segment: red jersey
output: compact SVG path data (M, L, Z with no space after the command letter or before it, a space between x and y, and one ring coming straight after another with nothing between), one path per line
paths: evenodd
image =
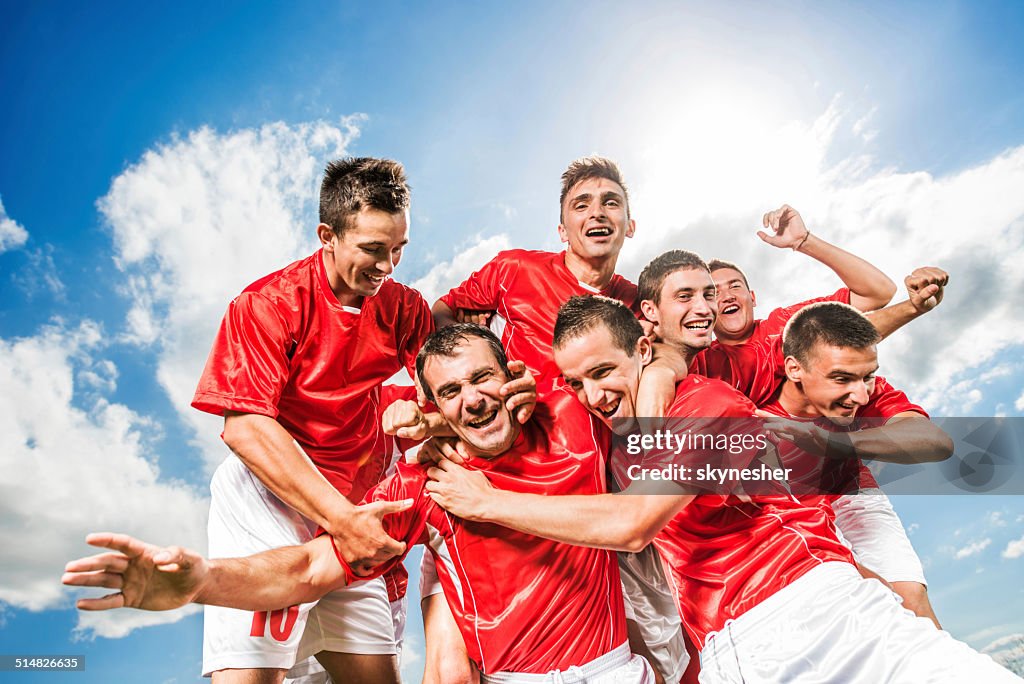
M605 288L599 291L580 282L565 265L565 252L555 253L540 251L511 250L502 252L440 299L454 311L461 310L495 311L497 320L491 322L501 338L509 359L524 361L534 375L540 394L549 390L561 374L553 359L552 347L555 322L560 306L576 295L599 294L622 301L636 313L639 309L636 285L616 274Z
M782 335L788 321L800 310L810 304L827 301L834 301L850 304L850 290L842 287L831 295L802 302L773 310L766 319L755 321L753 334L745 343L734 345L724 344L717 340L695 357L690 366L690 372L724 381L759 405L771 397L785 379L783 368Z
M851 553L838 541L830 506L807 506L787 492L769 496L756 496L748 503L734 496L716 495L699 495L676 515L655 538L654 543L661 554L678 600L683 623L694 643L703 648L708 633L722 629L726 621L737 617L822 563L833 561L854 562ZM729 418L747 418L756 409L748 399L721 381L688 375L678 386L675 399L667 414L668 419L707 416Z
M424 493L427 465L400 463L397 472L367 494L367 501L415 499L411 509L384 517L383 526L392 537L410 543L426 543L436 558L439 578L472 659L484 673L510 671L541 674L591 661L627 641L624 610L617 562L613 552L568 545L517 532L495 524L464 521L445 512ZM507 490L551 495L604 493L604 457L609 433L595 425L574 397L557 391L540 404L509 451L493 459L470 458L467 467L485 472L494 486Z
M193 407L221 416L227 410L265 415L276 419L298 443L328 481L352 501L359 501L367 489L381 480L392 456L378 422L382 383L404 366L413 374L416 353L433 326L429 308L418 292L391 280L385 281L377 295L364 298L360 309L340 305L330 287L320 250L311 256L254 282L229 304L192 402Z
M791 482L794 493L800 496L826 494L831 502L840 495L879 487L873 475L862 459L835 460L825 459L806 453L791 442L779 440L779 455L783 465L794 469ZM909 401L905 393L892 387L882 376L876 376L874 388L867 403L857 413L857 417L849 426L840 426L824 418L815 419L815 424L831 432L852 432L871 427L878 427L890 418L903 412L914 412L928 417L923 408ZM786 418L794 417L780 404L781 387L773 397L760 408L766 412Z

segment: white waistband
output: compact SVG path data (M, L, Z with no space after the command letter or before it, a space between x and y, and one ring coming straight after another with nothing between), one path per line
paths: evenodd
M628 663L632 655L627 641L620 646L593 660L578 666L571 666L564 670L553 670L543 674L518 673L514 672L500 672L482 675L481 679L484 684L531 684L545 682L553 682L557 684L569 684L585 682L590 678L597 677Z

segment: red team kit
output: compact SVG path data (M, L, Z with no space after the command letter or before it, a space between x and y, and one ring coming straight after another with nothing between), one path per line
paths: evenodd
M216 472L212 486L209 557L194 557L192 589L167 588L152 578L186 571L161 561L161 550L138 541L94 541L126 556L114 569L109 554L70 563L65 583L112 586L83 577L90 570L148 579L119 585L118 603L79 602L81 607L166 607L154 598L207 602L203 672L219 683L261 671L273 680L397 682L407 584L404 559L415 544L430 554L458 636L428 636L425 681L461 680L504 682L821 682L1020 681L938 628L926 598L924 573L898 519L859 454L833 463L775 434L729 459L747 466L765 460L796 474L748 494L725 488L637 496L616 443L652 367L666 362L633 327L614 324L598 303L589 315L585 299L627 308L637 330L644 321L639 288L613 270L624 239L633 235L626 188L614 163L598 157L574 161L563 177L560 229L566 251L504 250L430 306L419 293L389 277L408 239L408 188L400 164L364 158L331 163L323 183L318 231L323 249L247 286L228 306L193 399L194 408L221 416L270 419L285 432L257 421L244 440L228 441L234 452ZM753 436L768 434L754 412L846 435L928 416L871 368L841 371L853 389L832 401L842 420L828 412L794 413L791 397L813 392L793 369L816 364L789 347L798 320L866 319L849 304L866 286L835 267L845 286L833 294L772 311L739 339L710 339L717 312L715 297L685 289L648 298L644 304L682 312L674 389L660 389L667 420L733 419ZM632 525L650 544L636 557L602 534L601 517L563 514L539 523L529 517L580 494ZM316 503L304 504L302 481L320 487L324 481L356 507L341 502L366 535L347 534L317 518ZM521 424L505 417L505 398L489 388L511 380L504 360L524 362L533 381L532 415ZM798 214L766 214L765 226L794 250L816 246ZM557 339L587 339L585 375L568 383L555 359ZM867 321L868 344L842 342L843 330L822 333L809 344L873 355L878 339ZM455 463L406 458L424 438L456 449ZM272 466L281 450L291 450L316 470L277 473ZM381 423L390 406L421 432L400 437ZM712 271L695 254L676 266L711 284ZM491 509L475 503L480 473L500 495ZM277 598L296 605L253 605L258 592L272 582ZM385 384L403 369L422 389ZM465 477L464 504L449 505L449 496ZM940 295L945 282L932 279L917 290ZM471 316L487 326L456 324L444 339L445 325ZM562 311L571 299L585 315L573 319ZM440 377L436 357L451 360L449 377ZM484 507L460 518L458 505Z

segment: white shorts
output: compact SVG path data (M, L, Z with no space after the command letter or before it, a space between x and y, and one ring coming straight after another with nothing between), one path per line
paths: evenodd
M876 684L880 682L980 682L993 683L1022 681L990 659L935 627L930 620L917 617L901 607L898 597L876 580L863 579L851 564L831 561L821 565L708 636L701 657L701 684L779 682L842 682L846 684Z
M880 489L865 489L859 494L841 496L833 502L837 526L844 540L853 552L857 561L889 582L914 582L927 585L922 565L906 533L903 525L887 496Z
M558 684L654 684L655 676L648 662L640 656L632 655L627 642L599 657L580 666L572 666L562 671L554 670L545 674L532 674L509 672L500 672L481 676L481 683L486 684L537 684L547 682Z
M396 652L394 621L384 582L379 578L371 581L358 582L327 595L315 602L278 610L255 612L212 606L205 607L203 676L225 668L273 668L288 669L320 651L393 656ZM235 457L230 456L218 468L211 483L211 508L208 528L210 557L239 557L282 546L300 544L310 540L316 532L316 526L278 499Z
M617 553L626 611L628 619L635 620L643 638L653 657L657 668L663 675L666 682L679 682L690 660L686 647L676 599L668 584L661 559L653 543L638 553Z

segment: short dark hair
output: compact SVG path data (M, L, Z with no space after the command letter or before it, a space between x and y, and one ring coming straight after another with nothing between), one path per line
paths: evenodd
M628 190L623 180L622 175L617 165L609 159L598 156L590 156L573 160L561 177L562 182L559 202L560 218L564 219L562 212L566 198L573 187L585 180L596 178L603 178L618 184L623 190L627 218L629 214L629 205Z
M435 331L426 338L416 358L416 371L420 386L428 400L434 401L434 396L424 377L424 370L427 359L434 356L454 357L456 348L462 343L467 342L472 338L483 339L488 345L502 370L509 376L507 356L501 342L493 332L482 326L470 323L457 323L446 326Z
M364 157L354 158L349 157L329 162L321 186L319 205L319 221L330 226L335 234L340 236L347 229L349 218L363 209L368 208L394 214L407 210L410 202L410 190L402 164L393 160Z
M735 264L731 262L716 258L707 262L707 266L712 275L716 270L727 269L731 269L737 271L740 275L747 289L750 289L748 280L744 272Z
M875 345L881 340L881 336L872 324L860 311L849 305L838 302L820 302L807 306L795 314L787 324L783 334L783 352L786 357L792 356L802 365L807 365L813 350L817 344L823 344L833 347L856 349L864 349Z
M667 277L676 271L692 269L708 271L708 265L694 252L683 250L670 250L653 259L641 272L638 283L639 296L641 300L650 300L656 304L660 303L661 290Z
M568 340L577 338L600 324L607 327L616 346L632 356L637 342L644 335L643 329L633 312L620 301L599 295L577 295L569 299L559 310L554 329L553 348L557 349L565 344Z

